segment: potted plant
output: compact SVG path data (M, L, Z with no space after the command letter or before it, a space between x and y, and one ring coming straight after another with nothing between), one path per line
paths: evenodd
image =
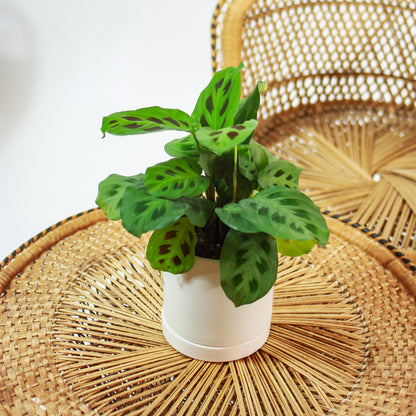
M164 272L164 303L162 313L163 331L167 340L177 349L190 356L211 361L228 361L248 355L261 347L267 338L270 326L272 302L272 289L276 279L278 264L278 252L284 255L297 256L308 252L316 243L322 246L327 243L329 232L322 214L310 199L298 190L300 169L288 162L278 159L252 138L256 125L261 93L266 85L260 81L249 96L241 99L241 72L243 65L236 67L229 67L214 74L209 84L202 92L191 115L177 109L150 107L114 113L103 118L102 132L117 135L141 134L165 130L175 130L184 132L185 137L168 142L164 149L171 159L148 168L145 173L129 177L113 174L100 183L96 202L104 211L110 220L120 220L126 230L138 237L147 232L153 231L147 247L146 256L153 268Z

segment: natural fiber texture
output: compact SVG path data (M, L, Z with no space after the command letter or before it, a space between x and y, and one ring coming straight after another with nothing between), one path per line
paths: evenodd
M359 414L412 415L416 410L416 319L416 302L409 290L416 294L415 266L397 251L386 247L363 230L326 216L332 236L327 247L314 249L309 255L297 259L281 258L275 291L271 335L263 348L248 358L230 363L205 363L182 356L167 344L161 332L160 313L163 300L162 281L159 274L150 268L144 256L148 236L137 239L123 230L119 223L106 221L101 211L97 210L67 220L38 237L1 264L0 277L3 285L0 289L0 414L11 415L59 414L90 415L202 414L207 415L321 415L327 413L350 416Z
M351 1L347 0L224 0L219 3L214 15L212 27L213 67L217 69L243 61L246 67L243 78L243 95L249 94L258 79L269 83L259 113L261 119L257 139L272 148L276 154L294 161L304 169L302 186L322 209L328 209L362 224L404 250L416 260L416 32L416 1L393 2L384 0Z
M410 113L404 110L398 111L393 115L381 106L346 106L328 104L319 114L315 112L305 112L298 118L281 122L274 118L262 123L257 132L257 139L279 157L291 161L302 168L300 186L320 207L324 207L353 221L365 225L374 232L391 241L393 245L407 249L409 255L416 250L416 112Z

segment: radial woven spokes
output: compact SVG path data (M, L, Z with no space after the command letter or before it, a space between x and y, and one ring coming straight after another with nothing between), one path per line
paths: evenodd
M122 415L145 414L227 414L234 415L249 414L320 415L347 399L365 365L368 343L367 329L357 306L337 282L330 280L316 267L304 260L285 259L281 261L278 282L276 282L271 335L262 350L248 358L236 362L213 364L187 358L170 347L166 342L161 331L162 283L160 276L148 267L141 247L123 250L93 266L77 279L62 298L54 320L54 354L57 366L64 379L86 404L100 414Z
M278 156L290 160L302 168L300 185L320 208L339 214L365 226L389 240L396 246L406 249L416 249L416 113L403 111L392 114L386 108L363 106L337 106L332 104L321 111L311 109L300 117L293 113L290 121L282 122L281 118L262 122L257 139L268 147Z

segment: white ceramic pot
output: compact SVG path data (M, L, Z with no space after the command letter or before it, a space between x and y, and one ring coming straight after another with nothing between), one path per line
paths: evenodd
M236 360L247 356L258 350L268 338L271 321L273 297L273 288L262 298L253 303L236 307L225 295L220 284L219 261L200 258L196 257L193 269L187 273L175 275L170 273L164 272L164 302L162 310L162 326L164 335L169 344L182 353L190 357L206 361L222 362Z

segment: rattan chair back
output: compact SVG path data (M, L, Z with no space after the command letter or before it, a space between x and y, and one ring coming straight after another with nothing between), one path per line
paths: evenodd
M213 59L214 68L237 64L242 61L246 64L244 93L249 93L260 79L268 83L269 90L261 112L262 119L300 106L337 101L365 101L415 107L416 89L416 3L412 1L398 3L384 0L376 0L355 2L342 0L318 1L280 0L225 0L218 7L218 12L213 29L214 40Z
M260 79L268 84L259 113L260 121L256 139L266 145L278 156L293 161L304 169L300 185L319 206L363 225L414 256L416 244L416 1L393 2L385 0L354 1L336 0L323 1L281 0L223 0L217 6L212 23L212 57L214 70L244 62L243 95L247 95Z

